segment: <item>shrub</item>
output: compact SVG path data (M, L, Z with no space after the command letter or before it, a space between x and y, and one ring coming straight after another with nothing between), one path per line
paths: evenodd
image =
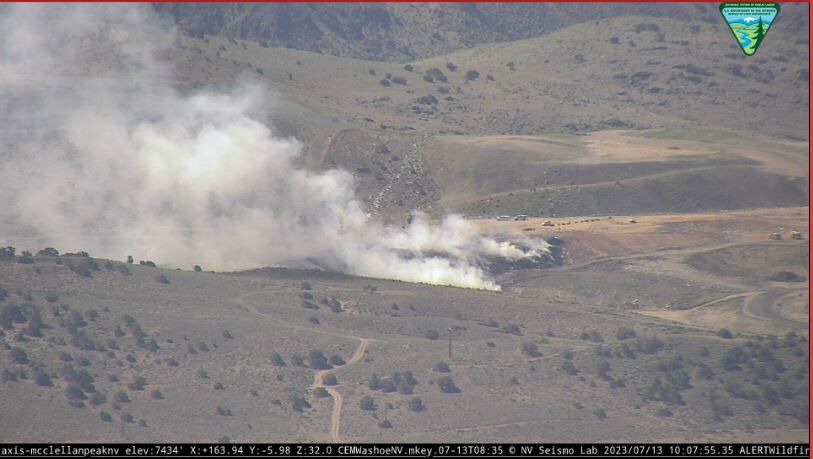
M403 67L405 71L411 72L415 69L414 68L411 64L407 64Z
M635 330L632 328L620 327L616 333L616 339L620 341L635 338L636 334Z
M445 376L437 380L439 389L443 393L458 393L462 392L454 383L450 376Z
M435 371L442 373L447 373L451 372L451 370L447 363L443 362L439 362L434 366Z
M72 259L68 259L67 264L68 268L75 273L82 277L92 277L91 272L91 263L88 261L91 259L83 259L76 261Z
M128 423L132 423L135 421L134 420L133 416L129 413L123 413L120 417L121 421L124 422Z
M451 71L454 72L458 67L458 66L451 62L447 62L446 64L446 68Z
M673 413L669 408L663 407L661 408L660 408L656 411L656 415L660 417L670 417L674 414Z
M730 330L723 328L717 332L718 336L724 339L733 339L733 335Z
M52 387L53 385L50 376L46 372L41 369L37 369L35 373L34 380L37 385L45 387Z
M224 416L231 416L231 413L229 409L226 409L219 405L216 408L217 415L218 414Z
M567 374L572 376L577 374L578 372L572 360L564 360L562 364L561 369Z
M563 359L567 360L571 360L573 357L573 352L568 350L567 350L563 352L562 353L561 355Z
M371 390L375 391L380 389L381 387L381 381L377 374L375 373L374 372L368 380L368 388Z
M130 255L128 255L126 261L129 264L133 264L134 262L134 260L132 256Z
M381 389L382 387L383 392L387 393L396 392L397 390L397 386L396 382L392 379L384 379L381 384Z
M124 391L120 390L114 394L114 401L118 403L126 403L130 402L130 400L128 394Z
M543 354L539 352L537 344L533 342L526 342L522 344L521 349L523 353L531 357L539 357Z
M338 381L336 376L332 374L327 374L329 375L325 375L323 379L323 383L327 386L333 386L338 385Z
M294 366L300 367L304 366L304 359L301 355L297 353L298 354L293 354L291 357L291 361Z
M741 364L745 362L749 357L741 347L738 346L725 352L721 358L721 363L724 369L728 371L736 371L741 369Z
M82 366L89 366L91 365L91 361L85 356L80 356L77 360L77 365Z
M18 373L15 371L4 369L2 373L2 378L1 378L3 382L11 381L11 382L19 380L18 379Z
M377 409L376 404L373 398L368 395L363 397L362 398L360 402L360 408L365 411L373 411Z
M427 330L424 335L427 339L434 340L440 339L439 338L439 333L435 330Z
M601 408L597 408L593 410L593 414L599 419L601 420L606 419L607 415L605 410Z
M17 305L9 304L3 307L0 311L0 326L5 329L9 330L14 328L14 323L24 323L26 320L21 308Z
M658 352L664 345L662 341L655 336L650 336L648 337L637 337L635 340L635 347L638 352L646 354L654 354Z
M60 360L61 360L64 362L69 362L73 360L72 356L69 353L65 352L60 352L59 355Z
M161 274L157 276L156 276L155 280L160 283L163 284L169 284L170 282L166 276L167 275Z
M315 389L314 394L317 398L325 398L330 396L329 392L323 387L319 387Z
M432 68L432 69L427 70L425 74L430 77L434 80L442 82L447 82L448 80L447 78L440 69L436 68Z
M209 352L209 349L207 345L203 342L198 342L197 345L196 344L198 350L202 352Z
M23 251L21 255L17 257L16 262L22 264L32 264L34 263L34 259L32 255L29 251Z
M129 383L127 387L131 390L135 390L139 391L144 389L144 387L146 384L146 378L137 375L131 383Z
M470 81L473 81L479 78L480 75L478 71L474 70L468 70L466 74L466 79Z
M434 82L434 78L430 75L426 74L422 76L423 80L429 83L433 83Z
M222 336L226 339L234 339L230 332L228 330L224 330L222 334Z
M51 303L55 303L58 302L59 298L58 295L54 294L48 294L46 297L46 301Z
M75 383L85 392L94 393L96 390L94 384L93 386L94 378L85 370L76 370L70 366L66 366L61 373L63 378L66 382Z
M66 388L65 392L66 396L69 400L84 400L87 398L82 390L78 384L74 383L70 383Z
M308 360L310 368L317 369L328 369L332 368L332 367L325 356L321 350L311 350L309 353Z
M118 265L117 268L118 272L124 275L129 275L131 274L129 270L126 265Z
M200 265L195 265L193 269L195 273L196 272L202 272L202 269Z
M279 353L274 352L271 356L271 364L277 367L282 367L286 366L286 364L282 357Z
M8 356L11 361L18 364L28 364L29 360L24 350L18 347L13 347L8 351Z
M51 247L47 247L37 252L37 256L46 257L58 257L59 255L59 251Z
M42 328L45 326L40 313L38 309L34 309L31 313L28 319L28 324L25 330L25 334L31 337L42 337Z
M408 407L411 411L416 412L420 412L425 410L425 406L421 398L417 397L412 397L408 402Z
M101 420L105 422L112 422L112 417L109 413L102 411L99 415Z
M225 388L223 384L219 382L218 382L214 384L213 387L216 390L225 390Z
M298 412L302 412L304 409L311 408L311 405L307 401L307 400L301 397L292 397L292 409Z
M406 78L398 76L392 78L392 82L396 84L403 85L407 85L407 81Z
M312 285L309 283L305 281L304 280L301 284L301 289L304 290L312 290Z

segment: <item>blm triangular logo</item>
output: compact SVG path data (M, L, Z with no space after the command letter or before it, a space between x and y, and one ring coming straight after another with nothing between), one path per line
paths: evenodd
M722 3L719 8L723 16L745 54L749 56L754 54L762 42L768 30L772 25L780 9L779 3Z

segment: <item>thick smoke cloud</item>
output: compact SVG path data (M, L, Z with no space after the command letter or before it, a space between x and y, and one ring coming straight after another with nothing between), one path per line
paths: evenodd
M293 265L304 262L357 275L475 288L498 289L480 266L489 256L512 260L545 255L546 243L525 244L524 248L480 236L472 224L454 215L435 225L418 215L406 229L388 227L368 219L363 204L354 197L353 176L342 170L313 172L295 167L292 161L303 148L297 140L276 137L270 127L258 121L268 102L261 88L248 86L225 93L200 92L184 95L175 89L171 68L162 57L177 40L171 27L154 17L147 5L8 5L0 13L0 112L5 113L0 135L0 199L5 205L5 219L37 233L52 246L120 259L127 254L185 268L199 263L209 269L230 270L275 265Z

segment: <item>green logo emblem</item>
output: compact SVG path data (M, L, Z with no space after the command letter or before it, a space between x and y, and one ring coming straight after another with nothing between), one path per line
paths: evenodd
M720 3L720 11L745 54L749 56L754 54L762 42L768 30L772 25L780 9L779 3Z

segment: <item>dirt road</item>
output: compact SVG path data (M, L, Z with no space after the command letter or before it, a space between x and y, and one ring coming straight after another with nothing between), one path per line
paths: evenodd
M325 388L332 397L334 401L331 417L330 436L331 440L335 442L340 442L340 436L341 412L343 404L343 399L340 393L333 387L325 386L324 381L324 377L328 374L336 370L336 368L317 371L314 376L314 381L311 387L315 389L320 387ZM340 368L356 363L362 359L370 342L368 339L358 338L360 342L356 350L351 358Z
M785 325L805 329L809 326L807 323L792 319L782 315L776 306L777 301L781 298L791 293L802 291L806 289L790 289L779 288L761 292L756 292L744 301L742 307L742 314L750 318L761 320L773 321Z
M323 386L334 400L331 416L330 430L329 434L332 441L339 442L340 438L341 413L343 402L342 396L335 387L325 386L324 377L330 373L358 362L363 358L370 343L376 340L303 326L285 321L270 314L264 313L258 310L246 300L250 297L263 294L276 293L272 290L260 290L247 293L236 297L232 301L252 313L264 317L269 318L292 329L353 340L358 340L359 344L350 359L341 367L322 370L317 371L314 375L314 381L311 386L312 390Z

